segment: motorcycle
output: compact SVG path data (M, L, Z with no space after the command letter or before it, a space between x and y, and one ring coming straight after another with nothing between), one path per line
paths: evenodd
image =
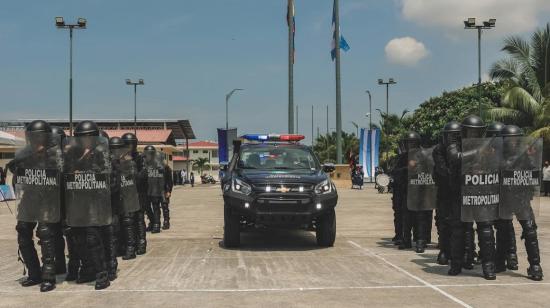
M202 175L201 176L201 183L204 184L216 184L216 180L210 175L204 174Z

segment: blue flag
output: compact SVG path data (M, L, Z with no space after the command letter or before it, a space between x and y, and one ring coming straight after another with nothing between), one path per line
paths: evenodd
M336 33L336 25L335 27L336 19L336 13L334 3L333 5L332 26L333 35L332 36L331 53L331 57L334 62L336 55L336 45L337 47L336 40L337 42ZM345 39L342 34L340 34L339 43L338 42L338 47L346 52L350 50L350 47Z

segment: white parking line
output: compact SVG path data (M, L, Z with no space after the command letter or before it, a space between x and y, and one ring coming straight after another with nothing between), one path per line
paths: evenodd
M416 280L424 285L441 294L458 304L462 306L471 308L471 306L452 295L444 291L438 287L405 270L389 261L383 257L375 254L371 252L367 249L352 241L348 241L348 243L355 247L360 249L369 255L378 259L397 270L406 275Z

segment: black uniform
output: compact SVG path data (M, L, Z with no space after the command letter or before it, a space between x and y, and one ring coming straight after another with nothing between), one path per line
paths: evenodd
M170 209L169 211L170 198L172 191L174 183L173 178L173 173L171 169L168 165L165 165L165 189L166 195L165 199L162 203L163 224L162 229L166 230L170 228Z
M443 143L439 143L434 149L433 153L433 157L435 165L434 172L434 180L438 188L437 193L437 197L436 224L439 236L439 242L438 242L440 251L438 257L438 263L442 265L446 265L451 255L451 245L450 241L451 235L450 221L451 215L451 198L450 175L450 171L446 155L446 147Z
M7 168L13 173L16 193L19 199L16 229L18 233L18 243L21 256L29 272L28 278L22 282L22 286L31 286L41 283L40 291L44 292L54 290L56 281L55 277L57 270L61 273L65 271L65 258L57 251L64 243L61 234L61 197L60 174L63 162L60 141L60 136L52 134L51 127L44 121L38 120L30 123L26 129L26 136L28 145L16 153L15 159L8 163ZM35 226L41 249L42 269L39 262L33 239L33 233ZM61 243L56 243L61 239Z
M95 123L91 121L81 121L75 129L75 137L71 138L65 153L65 191L67 224L72 230L82 265L77 282L82 283L95 280L95 289L105 289L110 285L108 269L105 256L104 230L109 228L112 223L112 216L110 186L110 173L111 167L108 146L108 140L103 137L99 137L99 132ZM111 243L106 243L109 249Z

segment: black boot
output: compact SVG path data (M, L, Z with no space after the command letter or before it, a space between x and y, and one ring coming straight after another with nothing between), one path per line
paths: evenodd
M516 253L508 253L506 256L506 265L509 270L518 270L518 258Z
M159 233L161 229L160 228L160 218L161 214L160 209L160 204L161 204L160 200L155 200L156 201L152 202L153 218L153 223L151 232L154 233Z
M440 265L448 265L449 261L448 257L445 252L446 251L441 250L438 255L437 259L437 263Z
M55 262L56 249L55 236L56 236L53 224L39 223L38 225L37 234L40 240L42 260L42 283L40 289L41 292L46 292L55 289L56 277L56 260Z
M163 223L162 228L163 230L167 230L170 229L170 215L169 206L168 202L163 202L162 205Z
M410 240L408 241L403 240L399 246L398 248L399 250L410 249L412 248L412 242Z
M543 274L542 269L540 265L540 255L538 243L537 226L534 220L520 220L523 230L522 237L525 241L525 245L530 266L527 270L528 277L535 281L541 281L543 278Z
M77 243L78 239L76 239L74 233L72 229L66 229L65 234L67 241L68 259L67 274L65 278L66 281L74 281L78 279L78 273L80 269L81 263L80 256L79 258Z
M112 224L107 226L101 227L102 239L104 247L106 264L108 275L109 280L112 281L117 278L117 270L118 266L117 257L117 244L115 232L115 228Z
M480 248L480 254L482 258L482 267L484 278L488 280L492 280L496 279L495 270L495 240L494 235L493 228L491 224L487 222L479 222L477 224L478 240Z
M125 250L124 254L122 258L124 260L128 260L136 258L136 250L135 252L136 244L136 234L135 229L134 220L131 215L133 214L129 214L124 216L122 220L122 228L124 235L123 237L126 241Z
M135 221L136 231L136 254L138 255L142 255L146 253L146 248L147 244L146 239L146 235L145 226L144 215L142 211L138 211L137 213L136 211Z
M518 270L518 266L517 247L514 227L512 222L511 219L508 223L508 227L506 230L507 232L506 237L507 235L506 248L506 258L507 268L511 270Z
M65 252L65 238L64 240L61 224L56 224L55 229L55 235L56 233L55 242L55 247L56 252L55 256L56 268L56 274L58 275L67 273L67 268Z
M459 275L461 273L463 265L459 262L453 262L451 259L451 266L448 272L448 275L453 276Z
M475 263L475 236L473 228L473 223L465 223L464 234L464 259L462 265L464 269L470 270L474 268L473 264Z
M426 240L418 240L416 243L416 253L424 253L426 245L427 245Z
M109 274L105 271L101 272L96 275L95 284L95 290L99 290L104 289L110 286L110 281L108 275Z
M28 271L28 277L20 284L24 287L27 287L36 285L42 283L41 275L41 271L40 264L36 250L34 246L33 235L34 228L36 224L18 221L16 226L17 234L18 245L19 249L20 257Z

